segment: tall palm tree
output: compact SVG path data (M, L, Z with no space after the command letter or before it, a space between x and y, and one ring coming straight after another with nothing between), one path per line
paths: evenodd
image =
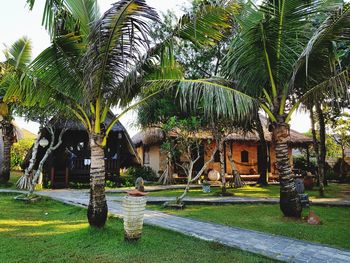
M22 37L4 51L5 57L6 58L5 62L0 63L0 111L1 119L0 123L3 139L3 146L2 171L0 171L0 181L8 182L10 175L10 170L11 148L15 138L15 130L12 122L14 109L15 104L10 100L5 101L3 98L7 90L11 88L19 85L21 75L31 60L31 43L29 39L25 37Z
M321 98L326 90L332 88L337 91L344 90L340 84L347 83L346 72L340 72L336 76L329 65L328 47L332 42L344 37L349 39L350 36L347 31L350 26L350 14L348 5L340 9L333 9L331 15L312 33L312 24L315 20L315 14L325 11L319 1L265 1L259 9L248 10L246 18L242 23L242 30L241 37L234 41L232 48L227 56L224 74L229 78L237 79L239 85L253 95L260 99L260 104L270 118L270 127L275 148L277 163L281 186L280 197L280 203L281 209L286 216L300 216L301 210L290 167L287 142L289 135L289 121L293 112L297 109L299 105L309 97L318 94L317 98ZM337 1L328 1L327 9L335 5ZM335 92L332 96L338 96Z
M122 0L116 3L100 18L98 11L96 0L69 0L51 1L47 0L43 18L44 24L49 30L52 40L52 45L41 53L33 62L23 78L20 86L12 89L7 93L8 97L14 96L21 98L22 103L44 105L52 99L59 100L68 105L78 120L84 124L89 135L91 151L90 190L90 200L88 210L88 218L90 225L100 227L104 225L107 217L107 207L104 187L105 179L104 158L103 149L106 143L106 139L113 126L119 119L128 110L139 105L149 98L158 94L162 90L152 90L145 96L116 116L106 128L103 124L110 106L126 106L141 90L140 82L144 79L149 64L155 62L157 52L170 43L174 37L181 36L190 38L194 36L194 26L189 17L184 17L172 35L163 42L150 49L148 43L149 25L158 18L157 13L142 0ZM200 43L212 42L223 36L215 30L214 34L202 33L208 28L202 28L195 31ZM228 19L228 13L224 9L216 10L208 7L203 14L211 17L218 16L223 20ZM219 31L226 23L213 21L211 26ZM36 0L29 0L31 9Z
M335 99L347 92L348 80L347 69L336 73L329 64L328 47L335 41L350 39L350 4L340 4L336 1L324 1L282 0L272 1L266 0L258 7L251 3L245 5L238 20L240 24L240 34L232 40L231 46L225 57L222 67L222 79L180 80L154 81L153 85L179 84L185 101L193 107L200 106L198 97L202 97L208 102L205 106L208 114L214 115L220 113L224 113L239 118L245 118L251 111L253 105L258 104L266 113L269 117L270 123L269 128L272 134L280 180L280 207L285 216L300 217L302 210L292 175L288 152L289 123L291 116L300 105L311 97L315 100L320 100L327 96ZM329 16L315 29L314 23L318 13L328 12Z

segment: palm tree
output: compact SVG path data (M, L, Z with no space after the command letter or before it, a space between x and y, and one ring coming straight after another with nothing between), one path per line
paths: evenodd
M163 42L150 49L148 37L151 22L158 19L157 13L142 0L123 0L116 3L104 14L100 17L97 6L96 0L75 0L51 1L47 0L43 19L45 27L49 30L52 40L52 45L41 53L33 62L23 78L20 86L9 91L6 95L20 97L23 103L44 105L52 99L58 100L69 105L69 109L84 125L89 135L91 151L90 190L90 200L88 210L88 218L90 225L100 227L104 225L107 217L107 207L104 186L105 182L104 155L103 149L106 143L106 139L112 127L127 110L138 106L151 97L161 92L161 90L153 90L115 117L106 128L103 124L107 114L111 106L126 106L141 90L141 83L144 78L149 64L154 62L153 57L176 36L193 37L194 26L189 17L184 17L179 25L172 35ZM202 28L196 32L197 36L202 43L211 42L222 37L222 33L212 35L205 33L206 28ZM224 20L228 13L222 9L218 11L208 8L203 15L214 14ZM213 21L212 27L218 30L227 23ZM35 0L27 0L31 8L35 5Z
M308 98L321 99L327 91L337 91L330 95L335 98L346 89L348 80L345 71L335 74L329 65L328 46L334 41L345 38L349 40L348 30L350 26L350 19L349 4L336 10L311 34L306 33L311 29L314 16L320 7L318 1L284 1L267 1L258 9L253 8L242 23L242 35L234 41L231 49L226 58L225 73L226 77L238 80L238 85L260 100L260 104L270 118L270 127L274 144L281 187L280 194L280 206L283 213L287 216L300 216L301 208L293 179L289 159L287 142L289 134L289 121L293 112ZM332 6L330 2L328 8Z
M7 61L0 63L0 97L1 95L0 110L1 119L0 123L3 137L3 160L2 170L0 174L0 181L7 182L10 177L10 170L11 148L15 138L15 129L12 122L14 109L15 104L10 100L5 101L3 98L7 90L15 86L19 85L21 74L31 60L31 43L29 39L25 37L18 40L8 48L4 52Z
M300 217L302 210L292 175L288 152L289 123L292 113L303 103L312 98L316 101L321 100L327 96L335 99L347 92L348 82L347 69L336 73L329 64L328 48L335 41L350 39L350 4L339 5L337 1L328 1L323 5L318 1L286 0L270 1L266 0L258 7L251 3L245 5L238 20L240 24L240 31L237 37L233 39L229 50L225 57L222 67L222 79L180 80L154 81L153 85L160 85L179 84L184 100L192 107L198 107L200 101L198 97L204 97L207 114L212 115L222 113L243 119L250 114L254 104L258 104L266 113L269 117L270 123L269 128L272 134L280 180L280 208L285 216ZM317 15L323 12L329 12L329 16L315 29L313 23Z

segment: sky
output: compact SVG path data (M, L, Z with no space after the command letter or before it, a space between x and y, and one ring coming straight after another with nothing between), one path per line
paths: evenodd
M42 14L45 0L36 0L36 7L30 12L25 0L0 0L0 51L5 49L6 46L9 46L22 36L26 36L31 39L33 47L33 57L37 56L41 51L48 47L50 42L49 37L45 30L41 25ZM145 0L149 5L153 7L159 12L165 12L169 9L174 11L179 15L181 15L181 6L189 4L190 0ZM291 124L291 128L301 132L307 132L310 128L310 121L308 115L302 112L298 112L292 116ZM134 125L136 116L135 113L131 113L124 116L121 120L122 124L127 128L131 136L138 132L138 128ZM40 125L32 122L27 123L22 118L16 117L16 121L20 127L24 128L36 134ZM98 0L101 12L102 13L108 9L116 0ZM2 51L0 53L0 62L4 59Z

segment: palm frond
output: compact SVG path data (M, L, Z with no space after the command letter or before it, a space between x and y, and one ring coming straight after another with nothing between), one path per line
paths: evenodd
M227 117L238 123L242 123L255 118L258 107L258 101L251 97L234 88L235 84L222 79L200 79L196 80L178 79L166 79L162 80L151 80L147 81L147 88L148 92L153 92L156 90L163 90L177 88L177 92L182 106L185 111L195 113L199 111L205 114L205 117L212 120L218 118L225 118Z
M308 87L302 95L300 95L298 99L290 111L287 117L287 121L289 121L293 112L300 106L303 105L309 107L310 105L314 105L321 102L325 102L332 107L341 108L344 102L349 102L350 96L350 92L349 90L350 80L347 68L346 70L338 73L333 76L328 78L323 81L312 87Z
M345 4L343 7L338 9L323 22L314 34L299 57L295 64L292 76L289 84L292 88L296 83L300 86L301 81L308 82L310 87L325 81L336 73L334 64L331 60L331 53L335 42L343 40L350 40L350 4ZM312 64L312 68L308 66Z
M197 12L183 15L174 31L174 35L186 40L190 41L196 45L200 47L205 46L214 46L218 42L222 40L225 36L224 32L232 27L233 15L239 13L240 5L235 2L231 1L222 1L220 5L206 4L201 5Z
M16 69L25 67L31 60L31 54L32 50L31 41L26 37L22 37L13 44L7 49L5 53L7 60L8 64L9 63Z
M88 51L85 57L85 74L84 85L89 91L91 98L96 98L102 92L105 97L109 97L116 93L121 99L125 93L130 91L117 88L122 83L124 79L140 60L144 51L147 50L149 42L148 37L150 21L158 20L157 14L151 7L147 6L144 0L124 0L116 3L98 20L91 33L89 39L89 46Z
M235 79L239 81L238 85L247 90L247 92L253 96L262 96L263 87L272 98L284 92L285 83L285 79L289 77L294 64L308 39L308 32L311 32L311 21L308 19L311 14L316 13L318 1L286 0L279 1L264 1L260 8L253 5L246 5L238 19L242 30L239 35L233 42L224 60L223 67L223 75L230 79Z
M68 35L56 37L53 41L52 45L43 51L32 63L29 68L30 71L35 74L35 78L37 79L46 84L44 85L54 89L58 92L68 97L80 97L82 96L81 92L77 92L81 86L83 76L82 70L80 67L80 60L82 52L85 50L85 46L81 42L81 37L73 34L68 34Z
M64 0L64 5L70 13L79 23L79 25L80 33L86 38L88 37L90 33L90 29L94 24L100 17L100 14L98 5L96 0Z

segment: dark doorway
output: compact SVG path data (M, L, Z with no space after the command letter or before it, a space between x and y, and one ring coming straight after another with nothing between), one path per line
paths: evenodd
M266 162L262 157L263 157L262 150L262 148L260 144L258 144L257 152L258 168L258 172L259 174L261 172L261 168L264 164L264 162ZM269 147L268 145L267 162L268 163L264 165L267 165L267 168L268 172L271 172L270 162L269 151Z
M200 154L200 158L199 159L194 165L193 169L193 173L194 175L198 173L202 168L204 165L204 145L201 144L199 150Z

